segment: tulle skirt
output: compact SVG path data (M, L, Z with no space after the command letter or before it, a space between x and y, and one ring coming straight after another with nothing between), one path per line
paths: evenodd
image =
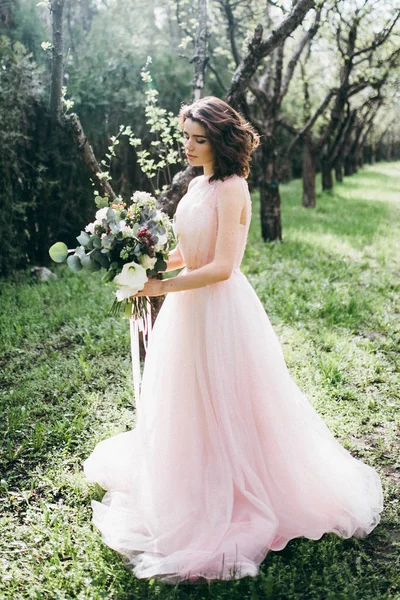
M301 536L316 540L328 531L343 537L366 536L378 524L383 506L381 482L376 471L342 447L299 389L287 370L281 347L259 298L241 270L236 268L228 280L201 288L167 295L155 323L146 356L140 401L136 404L137 420L135 429L100 442L83 466L87 479L98 483L107 491L101 503L93 501L93 519L107 545L125 556L137 578L158 578L166 582L239 578L257 575L259 566L269 550L282 550L291 539Z

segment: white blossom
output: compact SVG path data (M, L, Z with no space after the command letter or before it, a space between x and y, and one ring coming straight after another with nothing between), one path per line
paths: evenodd
M94 224L102 225L102 221L106 219L107 213L109 209L109 207L107 206L100 209L96 212L96 218Z
M121 226L121 231L123 238L133 237L134 235L133 229L130 227L126 225L125 224L122 228Z
M157 257L150 257L147 255L142 255L139 259L141 265L145 270L150 269L152 269L157 261Z
M95 223L90 223L85 227L85 231L88 233L93 234L94 232Z
M158 241L155 247L155 252L159 252L163 250L165 245L166 244L168 240L168 236L166 232L165 234L158 236Z
M119 288L115 294L118 301L122 301L129 298L134 295L144 287L144 285L148 280L145 269L140 265L134 262L124 264L122 271L113 279Z

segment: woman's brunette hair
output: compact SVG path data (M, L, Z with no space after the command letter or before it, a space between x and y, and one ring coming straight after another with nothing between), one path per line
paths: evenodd
M182 106L179 115L179 122L182 130L186 119L190 118L203 126L213 149L215 158L214 165L214 173L209 181L223 180L234 174L247 178L250 170L251 153L260 143L259 136L253 127L234 109L221 99L213 96L208 96L198 100L191 104Z

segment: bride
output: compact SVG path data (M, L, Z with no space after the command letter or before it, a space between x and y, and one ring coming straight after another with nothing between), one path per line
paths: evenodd
M368 535L379 522L383 507L381 482L377 472L342 447L289 375L279 341L260 301L240 267L246 244L251 217L251 200L246 180L252 151L259 144L257 133L234 109L218 98L206 97L180 110L180 121L185 139L185 150L190 165L203 167L203 175L192 180L176 211L174 227L178 244L169 257L167 271L182 269L177 276L164 280L150 279L137 296L157 296L167 294L152 331L146 355L140 399L136 399L136 428L100 442L83 465L87 480L97 482L107 491L101 503L93 500L93 520L106 544L123 555L137 578L156 578L169 582L240 578L255 575L269 550L281 551L291 539L302 536L316 540L329 531L345 538Z

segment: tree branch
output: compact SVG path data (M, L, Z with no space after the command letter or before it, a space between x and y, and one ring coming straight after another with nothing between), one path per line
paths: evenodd
M277 119L277 124L280 125L289 132L295 136L300 134L300 131L285 120L282 116L278 116Z
M302 53L307 44L310 43L313 38L316 34L319 28L322 9L321 11L321 7L317 12L314 24L304 35L300 41L295 51L288 64L285 75L282 87L281 87L279 103L280 103L286 94L288 90L290 83L292 79L295 68Z
M249 45L247 54L239 65L232 79L231 85L227 95L227 102L233 105L237 104L239 98L247 88L250 80L260 63L261 59L269 55L272 51L276 47L291 34L302 21L307 12L315 6L315 0L299 0L291 12L272 34L263 42L262 37L263 29L261 25L257 25L252 39Z
M356 51L353 54L353 58L365 53L374 51L386 41L390 35L393 29L400 17L400 10L398 10L391 24L383 28L383 30L377 34L373 43L369 46Z
M239 51L237 45L235 32L236 28L236 24L230 0L220 0L221 5L224 11L227 20L228 36L231 48L233 58L237 67L240 63L241 59Z

